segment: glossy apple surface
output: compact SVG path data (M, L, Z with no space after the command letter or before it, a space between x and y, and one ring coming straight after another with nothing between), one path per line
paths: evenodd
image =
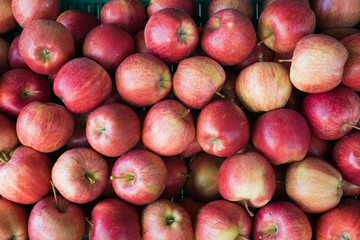
M341 42L346 48L349 54L349 56L346 63L344 67L344 72L342 78L341 84L350 88L357 92L360 91L360 84L357 80L360 76L360 67L358 63L360 60L360 52L359 48L360 44L360 33L356 33L349 36L341 40Z
M156 12L164 8L176 8L180 9L184 11L192 17L194 17L195 13L196 5L196 1L194 0L150 0L147 9L147 13L148 17L150 17Z

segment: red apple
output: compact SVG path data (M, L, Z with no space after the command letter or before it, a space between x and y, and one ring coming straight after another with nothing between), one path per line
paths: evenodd
M142 235L144 240L166 240L170 239L185 240L194 239L193 226L189 215L182 206L175 202L165 199L160 199L151 203L146 206L142 213L141 220Z
M287 69L279 63L273 62L257 62L242 70L238 76L236 82L236 93L242 104L250 111L255 112L268 111L284 107L288 101L292 90L292 86Z
M141 127L139 118L132 108L126 105L118 103L109 104L103 105L91 112L88 118L86 128L86 135L89 142L93 149L106 156L113 157L119 156L134 148L139 141L141 134Z
M92 210L92 219L93 225L91 231L90 229L89 238L91 240L115 239L124 240L128 239L135 240L141 240L140 231L140 222L139 215L135 208L131 205L119 199L110 198L101 201L95 205L95 206Z
M165 187L167 178L167 170L164 161L158 155L147 150L137 149L138 150L133 150L121 156L116 162L112 170L112 174L111 178L113 187L117 195L122 199L132 204L139 205L145 205L159 198Z
M19 43L19 52L25 62L34 72L46 75L53 74L59 71L60 69L69 59L73 57L75 53L74 42L71 32L62 24L52 20L38 19L26 25L20 36Z
M208 7L208 15L209 17L213 15L215 13L223 9L229 8L236 9L240 11L246 15L250 20L252 20L254 16L254 9L253 4L251 0L211 0Z
M356 239L360 238L360 228L359 224L360 212L360 207L346 204L342 204L327 212L322 214L318 219L316 225L316 240L337 239Z
M349 54L343 44L331 37L320 34L309 34L301 39L296 45L293 55L290 71L290 80L296 88L304 92L312 93L316 93L328 91L336 87L341 82L345 64Z
M10 65L12 69L18 69L16 68L25 69L29 69L24 60L20 54L19 49L19 44L20 34L13 39L10 45L8 55L8 60Z
M47 239L82 239L85 233L85 229L86 225L84 213L80 206L74 204L59 196L55 198L52 195L39 200L32 209L30 214L28 228L29 238L34 240Z
M118 92L123 99L130 104L136 106L150 106L161 100L170 93L172 86L172 75L168 66L160 59L152 55L145 53L137 53L131 55L121 62L116 71L115 81Z
M7 150L9 150L17 146L18 142L19 142L18 139L16 131L16 125L14 121L5 115L1 113L0 114L0 133L1 131L0 138L0 152Z
M12 0L1 0L0 3L0 35L3 35L8 33L15 29L17 25L17 22L14 17L12 10Z
M306 95L302 104L302 111L309 125L311 131L320 138L327 140L333 140L341 138L350 132L360 119L360 98L354 91L349 88L341 86L339 86L334 89L327 92L310 94Z
M182 60L177 67L176 71L173 78L173 91L176 97L186 105L191 108L196 109L202 109L211 99L215 93L220 91L225 81L226 77L225 72L221 65L212 59L204 56L195 56Z
M301 160L307 155L310 138L310 132L309 127L304 117L299 113L290 109L278 109L262 114L255 122L252 129L252 141L256 149L264 155L269 161L271 163L275 165L283 164Z
M337 27L333 28L330 28L322 31L321 34L327 35L336 39L339 41L340 41L345 38L353 34L360 33L360 29L355 28L341 27Z
M197 201L187 196L186 196L177 201L177 203L178 203L187 211L193 223L195 223L198 211L200 210L203 205L204 207L204 203L200 202Z
M246 211L238 204L223 200L211 201L213 202L208 203L201 208L198 213L195 222L195 238L198 240L214 240L237 239L248 239L251 231L251 221L250 217Z
M193 19L185 12L179 9L173 8L166 8L158 11L152 15L146 24L144 29L145 43L147 48L150 53L158 57L167 63L176 63L189 56L191 52L195 49L199 39L199 33L196 25Z
M360 67L358 63L359 63L360 59L360 49L359 51L360 43L360 33L356 33L349 36L340 41L346 48L349 54L348 58L344 67L344 70L341 83L343 85L351 88L355 91L360 91L360 84L358 80L360 76Z
M195 135L195 130L194 121L189 109L188 109L176 100L172 100L163 100L153 105L147 114L143 123L142 136L142 141L147 148L156 153L163 156L174 156L184 151L194 139Z
M140 30L139 32L135 34L134 39L134 48L135 48L134 52L137 53L149 53L148 49L146 47L145 41L144 30Z
M234 65L243 61L252 51L256 43L256 35L254 27L249 18L243 13L238 10L229 8L227 9L223 9L213 14L207 21L204 27L201 37L201 46L206 54L223 65Z
M315 0L311 2L312 8L316 15L316 19L317 27L324 29L332 28L337 27L354 27L360 20L360 2L357 0L349 0L344 2L333 0Z
M19 115L20 112L28 103L36 101L41 102L50 102L52 99L52 91L46 78L33 72L33 71L26 69L12 69L1 76L0 81L0 110L5 113L15 118Z
M181 158L177 156L173 156L171 157L167 157L163 158L163 160L166 166L168 175L165 188L160 197L163 198L169 199L178 196L181 192L182 188L183 189L188 176L187 165L186 167L185 161Z
M195 0L150 0L147 9L147 13L148 17L150 17L156 12L162 9L167 8L175 8L180 9L184 11L192 17L194 17L195 16L196 2Z
M63 106L55 103L45 102L47 103L35 102L31 102L22 109L17 119L16 128L19 140L23 145L31 147L41 152L47 153L55 151L59 149L65 145L72 135L74 130L74 120L73 115Z
M28 237L27 229L28 219L28 214L24 207L18 204L12 202L5 199L0 199L0 239L9 239L26 240Z
M268 7L268 6L274 2L278 1L276 0L266 0L264 1L263 1L260 8L260 12L264 11L264 9ZM307 6L311 7L309 0L302 0Z
M249 123L246 116L239 106L228 100L219 100L209 104L203 108L198 118L196 131L199 144L205 152L218 156L227 157L232 155L241 150L247 143L250 137L250 130Z
M51 177L51 165L50 158L45 154L37 151L29 147L21 146L11 152L9 156L2 154L0 161L0 177L2 181L0 185L0 195L9 200L21 204L31 204L35 203L45 196L49 191L51 187L50 183Z
M0 76L4 73L10 69L10 67L9 63L8 56L10 45L6 40L0 37Z
M294 50L299 40L306 35L314 33L315 29L316 21L315 15L309 6L302 1L296 0L277 0L272 3L261 12L258 24L258 34L261 41L271 49L277 52L290 52Z
M303 240L312 240L312 229L309 220L303 211L299 207L292 203L287 201L276 201L268 204L260 209L256 214L253 225L253 239L267 239L278 240L282 239Z
M329 210L338 204L343 194L342 185L342 177L340 172L334 167L327 162L319 158L313 157L307 157L301 161L295 162L290 165L287 171L285 184L287 193L290 199L298 205L304 212L311 213L321 213Z
M331 153L333 146L332 142L328 140L323 139L314 134L315 133L310 132L310 139L308 151L307 156L312 156L324 159L330 159Z
M91 147L86 136L86 130L87 120L90 113L84 113L82 114L74 114L75 128L72 136L66 144L66 147L69 149L79 147Z
M202 151L202 149L197 140L196 135L195 136L193 140L184 151L178 154L180 157L185 158L189 158Z
M112 81L109 74L98 63L88 58L83 57L70 60L66 64L62 66L60 70L56 75L53 87L54 94L61 99L69 110L75 113L82 113L92 111L108 98L112 89Z
M343 191L343 196L349 196L354 197L360 195L360 186L353 184L343 179L342 185Z

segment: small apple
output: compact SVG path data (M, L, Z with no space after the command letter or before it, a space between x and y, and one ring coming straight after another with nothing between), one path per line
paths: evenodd
M17 68L24 69L29 69L29 68L20 54L19 49L19 44L20 34L19 34L12 40L9 49L8 56L8 60L11 68L14 69L19 69Z
M341 84L345 86L349 87L355 91L359 92L360 90L360 84L358 80L360 76L360 68L358 63L360 60L360 52L359 48L360 44L360 33L356 33L349 36L341 40L341 42L346 48L349 54L349 56L345 64L344 68L344 72L342 78Z
M28 237L27 227L28 225L28 214L25 208L18 204L12 202L5 199L0 198L0 239L7 239L26 240Z

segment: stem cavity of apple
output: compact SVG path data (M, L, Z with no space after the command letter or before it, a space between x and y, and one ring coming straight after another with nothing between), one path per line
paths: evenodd
M186 40L187 34L185 30L181 28L180 28L178 32L179 36L180 42L185 42Z
M273 227L271 228L266 232L262 235L258 237L260 238L258 239L263 239L268 236L277 232L278 231L277 227Z
M90 184L93 184L91 185L95 184L95 180L92 178L94 178L93 174L92 174L89 172L85 172L84 176L86 180L90 182Z
M213 27L214 31L215 30L219 28L221 24L221 20L220 17L216 16L215 17L216 23Z
M188 108L185 112L180 114L182 119L186 119L185 118L187 115L188 114L190 113L191 109Z
M34 95L35 94L39 93L39 91L37 90L24 90L22 93L22 97L25 98L27 98Z
M157 84L158 89L161 89L163 86L165 81L165 77L162 75L160 78L159 82Z
M175 221L174 217L172 216L167 216L165 222L166 220L166 225L169 226Z
M41 51L41 58L46 60L45 61L45 62L49 60L51 58L52 52L50 50L46 49L45 49Z
M351 240L351 238L346 234L344 234L341 238L340 240Z
M216 143L220 142L220 139L219 139L212 137L211 138L211 142Z

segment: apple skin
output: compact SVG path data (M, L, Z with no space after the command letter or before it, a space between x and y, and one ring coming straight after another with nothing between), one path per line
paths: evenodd
M21 205L17 204L5 199L0 199L0 239L9 239L26 240L28 236L27 232L28 218L28 214L25 208Z
M9 61L8 60L8 56L10 45L6 40L0 37L0 77L4 73L10 69Z
M202 56L194 56L183 60L179 63L173 77L173 91L176 97L183 103L190 108L195 109L201 109L209 103L214 94L220 90L225 82L226 76L225 72L222 66L214 60L208 57Z
M104 69L110 72L115 71L121 62L128 56L134 52L134 41L131 35L122 29L114 23L104 23L92 29L86 36L83 46L83 52L84 56L89 58L95 61L101 65Z
M333 144L331 141L323 139L319 137L311 132L310 133L310 139L308 151L307 156L311 156L321 158L327 160L325 159L330 159L333 146Z
M139 118L132 108L126 105L119 103L109 104L103 105L91 112L88 118L86 128L86 136L92 148L103 155L111 157L119 156L127 152L136 146L140 139L141 133L141 124Z
M344 136L350 132L360 119L360 97L351 89L343 86L339 86L334 89L327 92L310 94L306 95L302 104L302 112L308 123L311 131L313 133L319 137L326 140L335 140Z
M12 10L12 0L1 0L0 3L0 35L3 35L8 33L15 29L18 24L14 17Z
M205 152L222 157L227 157L232 155L241 150L247 143L250 137L250 129L248 120L246 116L239 106L229 100L217 100L205 106L200 113L197 122L196 130L198 143Z
M351 28L345 27L346 28L340 27L336 28L336 27L334 28L330 28L322 31L321 34L327 35L336 39L339 41L340 41L345 38L353 34L360 33L360 29L355 28Z
M139 32L135 34L134 39L134 45L135 49L134 52L137 53L149 53L149 52L146 46L145 41L144 30L140 30Z
M202 151L202 149L197 140L196 135L193 140L184 151L178 154L180 157L185 158L189 158Z
M74 41L76 56L82 56L83 43L87 34L94 28L99 25L100 25L100 21L92 14L88 12L82 10L74 9L70 9L61 13L56 19L56 21L62 23L65 27L69 29L72 34Z
M329 210L338 204L343 194L342 185L342 177L340 172L334 167L327 162L319 158L313 157L307 157L300 161L292 163L287 170L285 184L287 193L290 199L300 207L305 213L321 213Z
M123 155L116 161L112 171L112 185L117 195L122 199L132 204L139 205L145 205L159 198L165 187L167 179L167 171L165 163L158 155L147 150L137 149L129 152Z
M79 147L91 147L86 136L86 130L87 120L90 113L84 113L82 114L74 114L75 127L74 130L72 137L70 138L66 144L66 147L69 149Z
M174 156L184 151L194 139L195 135L195 125L194 120L190 112L186 108L186 107L176 100L167 99L159 102L152 106L147 114L143 123L142 135L141 138L146 148L162 156Z
M208 7L208 17L212 16L215 13L223 9L229 8L236 9L243 13L251 20L253 19L254 15L254 9L253 4L251 0L211 0Z
M75 113L85 113L93 110L106 100L110 94L112 89L112 81L109 73L96 62L86 57L79 57L71 60L64 64L56 75L53 86L54 94L61 99L69 110Z
M215 240L236 239L240 239L249 238L251 230L251 221L250 217L243 207L235 203L224 200L217 200L206 204L198 211L197 217L194 224L195 236L196 240Z
M20 54L19 49L19 44L20 34L19 34L12 40L9 49L8 56L8 60L11 68L14 69L29 69L29 67L28 67Z
M183 189L188 176L188 172L187 167L184 160L178 156L173 156L171 157L164 157L163 160L166 166L168 175L165 188L160 197L160 198L164 198L169 199L178 196L181 192L182 188Z
M360 20L360 2L356 0L350 0L343 3L335 0L314 0L311 4L313 11L315 12L316 18L317 27L321 29L325 29L337 27L354 27Z
M249 110L253 112L265 112L284 107L286 104L291 94L292 86L287 69L279 63L273 62L257 62L247 67L241 71L237 78L235 87L237 95L243 105Z
M193 19L187 13L182 10L174 8L166 8L158 11L151 16L145 26L144 30L145 44L149 52L153 55L160 58L167 63L176 63L189 56L191 52L195 49L199 39L199 31Z
M47 194L51 188L50 182L51 178L51 165L50 158L45 154L37 151L29 147L24 146L20 146L10 153L10 158L7 163L0 163L0 176L2 180L2 184L0 186L0 195L9 200L21 204L32 204L37 202Z
M312 229L309 220L303 211L299 207L292 203L287 201L277 201L268 204L260 209L256 214L254 219L253 226L253 239L269 239L278 240L282 239L305 240L312 240ZM272 231L276 231L265 237L261 237Z
M177 203L179 203L188 213L191 219L193 224L195 223L198 211L205 205L204 203L197 201L187 196L184 196L184 197L178 200Z
M129 0L125 1L119 0L111 0L104 4L101 9L100 14L100 19L101 23L114 23L121 27L125 31L131 35L135 35L139 31L143 29L148 20L145 7L143 3L139 0Z
M309 127L304 117L299 113L290 109L277 109L263 114L254 122L251 138L255 148L267 158L271 164L278 165L302 160L307 155L310 139L310 132Z
M16 131L16 123L11 119L7 116L1 113L0 114L0 133L1 131L0 140L0 152L7 150L9 150L17 146L18 142L19 142Z
M175 8L180 9L184 11L192 17L194 18L195 14L196 5L196 1L194 0L150 0L147 9L147 13L148 17L150 17L156 12L161 9L168 8Z
M360 186L353 184L343 179L342 185L343 191L343 195L344 197L348 196L353 197L360 195Z
M276 0L265 0L262 4L261 3L260 12L264 11L264 9L268 7L268 6L274 2L278 1ZM309 0L301 0L309 7L311 7Z
M100 201L95 205L92 211L92 218L93 226L89 234L89 240L114 239L124 240L128 239L139 240L141 239L140 232L140 222L139 215L135 208L131 205L119 199L111 198Z
M46 78L33 72L33 71L26 69L12 69L3 74L0 80L0 110L11 117L16 118L19 114L22 109L29 103L34 101L43 102L50 102L52 99L52 91Z
M48 196L37 202L31 211L29 219L28 228L29 238L34 240L47 239L74 239L72 240L81 239L85 233L85 229L86 225L84 213L81 207L68 201L61 196L57 196L57 200L52 196Z
M17 133L19 140L23 145L31 147L40 152L49 153L58 150L65 145L72 135L74 131L74 117L64 106L50 102L40 103L42 102L31 102L23 108L18 116L16 126Z
M352 132L337 141L334 146L332 150L332 155L335 165L342 175L345 180L351 183L356 185L360 185L360 160L359 162L360 154L359 142L360 140L360 132Z
M360 207L358 206L343 204L341 204L327 212L320 215L317 221L315 230L316 232L316 240L335 239L358 239L360 236L359 217L360 219Z
M181 205L175 202L165 199L159 199L147 205L143 211L141 216L141 220L142 236L144 240L159 240L176 239L183 240L194 239L193 227L191 219L189 215Z
M294 50L290 71L290 80L296 88L304 92L311 93L318 93L328 91L339 85L342 79L345 64L348 58L348 52L344 45L334 38L321 34L309 34L302 38L298 42Z
M306 35L314 33L315 29L316 21L315 15L311 8L302 1L296 0L277 0L272 3L261 12L258 23L258 34L263 43L271 49L277 52L289 52L293 51L298 41Z
M236 154L226 159L220 168L218 176L218 186L220 194L226 199L230 201L241 201L242 204L257 208L265 206L270 201L274 194L276 186L276 179L274 171L267 159L257 152L249 151L250 152Z
M116 87L121 97L129 104L140 107L152 105L166 97L170 93L172 86L172 75L168 66L160 59L152 55L145 53L136 53L129 56L117 66L115 78Z
M347 61L344 67L344 70L341 83L343 85L351 88L355 91L360 91L360 84L358 80L360 76L360 67L358 63L359 63L360 59L360 52L359 48L360 44L360 33L356 33L349 36L340 41L346 48L349 54Z
M39 74L49 75L58 72L62 66L71 58L74 56L75 52L74 41L71 32L62 24L52 20L38 19L26 25L20 36L19 43L19 52L26 64L35 72Z
M256 35L254 27L249 18L241 12L235 9L222 9L208 18L203 30L200 41L202 48L207 55L223 65L234 65L241 62L251 53L255 46L256 42Z

